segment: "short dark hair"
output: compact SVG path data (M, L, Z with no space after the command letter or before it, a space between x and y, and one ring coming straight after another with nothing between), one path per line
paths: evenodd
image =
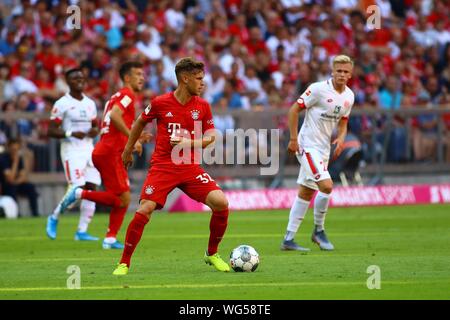
M175 67L175 72L177 79L181 73L186 72L192 73L192 72L196 73L199 72L204 72L204 63L200 61L198 61L190 57L186 57L179 60Z
M78 72L82 72L83 74L83 72L82 68L78 67L74 68L72 68L66 71L65 74L65 79L69 79L67 78L73 73Z
M128 75L133 68L143 68L143 64L141 62L137 61L128 61L121 65L120 69L119 70L119 74L122 81L124 80L125 75Z

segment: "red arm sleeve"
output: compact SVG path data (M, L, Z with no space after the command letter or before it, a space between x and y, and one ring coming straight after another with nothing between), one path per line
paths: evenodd
M144 110L141 115L141 118L145 120L147 122L152 122L154 118L155 120L157 117L157 111L156 113L157 106L157 102L154 100L152 100Z
M213 116L211 110L211 108L209 104L205 104L204 109L204 116L202 119L202 133L205 133L205 131L216 128L214 126Z

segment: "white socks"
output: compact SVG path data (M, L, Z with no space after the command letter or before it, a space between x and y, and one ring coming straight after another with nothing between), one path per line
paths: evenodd
M297 196L294 201L290 211L289 220L287 228L287 232L285 238L286 242L292 240L297 232L304 217L308 209L310 201L304 200Z
M115 237L106 237L105 239L104 237L104 242L108 244L112 244L116 242L117 241Z
M304 218L309 206L310 201L302 199L297 196L294 201L290 211L289 220L286 234L284 239L287 241L293 240ZM324 230L324 224L325 218L328 208L330 198L330 194L328 194L318 191L314 201L314 223L318 231Z
M83 188L77 188L75 191L75 195L76 199L81 199L81 195L84 190Z
M330 195L330 194L323 193L319 191L316 196L314 203L314 223L317 229L317 231L321 231L324 230L324 226L325 216L327 212L329 203Z
M95 202L83 199L80 204L80 218L78 227L78 231L81 232L86 232L88 228L88 226L91 221L95 211L96 206Z
M52 214L52 218L56 220L59 218L60 211L61 205L61 201L60 201L57 206L54 210Z

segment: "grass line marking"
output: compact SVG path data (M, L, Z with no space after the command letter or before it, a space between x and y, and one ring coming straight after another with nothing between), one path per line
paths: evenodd
M242 283L224 283L222 284L164 284L142 285L129 285L125 288L122 286L102 286L82 287L78 290L106 290L129 289L192 289L197 288L201 289L235 287L242 287ZM366 281L355 281L353 282L296 282L262 283L252 283L250 282L246 283L246 287L276 287L317 286L317 285L324 286L350 286L359 285L364 288L366 287ZM23 287L19 288L0 288L0 292L15 292L38 291L53 291L74 290L64 287ZM444 281L448 280L450 284L450 279L443 279L445 280L422 281L383 281L383 285L409 285L442 283Z
M152 235L151 234L142 236L145 239L193 239L209 237L209 234L205 233L206 234L186 234L182 235L178 234ZM396 231L389 231L372 233L368 232L362 233L355 233L351 232L345 233L331 233L330 235L333 237L370 237L374 236L379 237L379 236L386 237L390 233L394 235L398 235L399 231L395 230ZM241 238L245 237L250 238L282 238L284 233L280 233L264 234L227 234L225 238ZM0 241L43 241L43 240L47 241L46 237L33 236L28 237L0 237ZM73 238L65 237L57 239L65 241L69 240L73 241ZM415 235L417 232L403 232L402 230L402 234L408 234ZM50 244L50 239L48 241Z

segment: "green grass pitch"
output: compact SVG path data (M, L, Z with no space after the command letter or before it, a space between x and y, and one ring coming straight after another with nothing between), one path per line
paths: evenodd
M296 238L299 243L313 249L307 254L280 251L279 246L287 224L288 210L239 212L231 213L227 232L220 248L221 255L226 259L233 248L241 244L248 244L256 248L260 255L260 264L255 273L219 273L202 261L209 234L209 213L176 214L155 213L146 228L142 239L133 257L129 275L118 278L111 274L121 255L121 250L103 250L100 242L76 242L73 237L78 220L77 213L61 216L57 240L51 241L45 237L45 218L23 218L15 220L0 220L0 262L3 267L0 276L0 299L154 299L167 300L202 299L298 300L311 299L450 299L450 205L361 208L330 208L326 223L327 233L337 249L333 252L323 252L309 241L314 218L310 209ZM67 267L77 265L81 272L81 289L67 289ZM105 230L108 218L107 214L96 214L90 227L90 233L101 237ZM373 264L380 268L381 289L368 290L367 281L371 275L366 269ZM128 213L118 239L123 240L126 229L132 216Z

